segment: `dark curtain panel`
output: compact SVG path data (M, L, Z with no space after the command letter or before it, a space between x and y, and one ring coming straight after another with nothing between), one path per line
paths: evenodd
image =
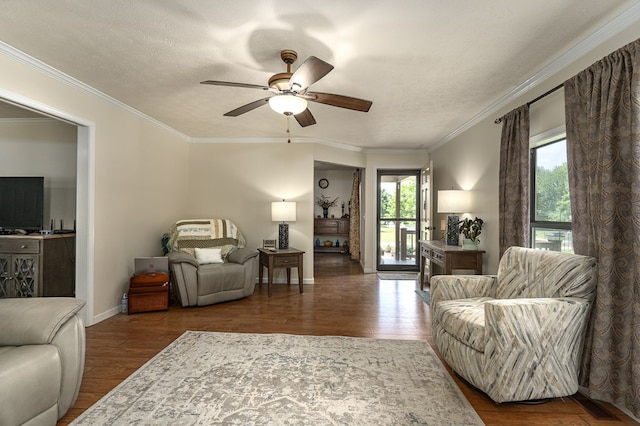
M506 249L511 246L529 247L529 109L528 105L523 105L502 117L503 126L502 131L500 153L499 188L499 253L500 259Z
M360 260L360 171L358 168L354 173L353 184L350 203L351 203L350 214L350 229L349 233L350 245L350 258L353 260Z
M640 39L601 60L564 83L566 114L568 161L574 248L576 253L596 257L599 265L598 284L584 351L580 382L586 389L589 397L627 407L635 416L640 417L640 78Z

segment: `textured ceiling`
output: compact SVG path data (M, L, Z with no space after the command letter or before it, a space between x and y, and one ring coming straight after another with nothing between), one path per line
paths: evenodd
M265 92L249 89L199 85L200 81L210 79L265 85L272 74L286 70L278 55L281 49L295 49L300 57L294 68L311 54L336 66L332 72L311 87L315 91L343 94L374 101L369 114L313 103L309 104L318 124L302 129L292 119L291 136L369 148L427 148L434 145L552 61L637 1L567 0L514 1L510 0L414 0L392 1L352 0L298 1L262 0L204 1L182 0L64 0L8 0L0 2L0 37L2 41L193 138L285 138L286 120L265 106L235 118L223 117L223 113L265 96Z

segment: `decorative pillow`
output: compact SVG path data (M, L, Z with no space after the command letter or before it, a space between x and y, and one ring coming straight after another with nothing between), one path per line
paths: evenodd
M195 257L199 264L224 263L222 257L222 250L219 248L195 248Z

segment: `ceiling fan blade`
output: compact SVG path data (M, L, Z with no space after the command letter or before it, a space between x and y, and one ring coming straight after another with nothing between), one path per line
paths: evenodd
M250 103L228 112L222 115L226 116L235 117L245 113L253 110L259 107L268 103L268 97Z
M334 68L333 65L329 64L324 61L313 56L311 56L305 60L292 75L289 82L290 89L298 92L305 89L322 78Z
M220 86L238 87L247 88L252 88L264 90L270 90L269 87L251 84L243 83L227 82L223 81L205 80L207 81L202 81L201 84L215 85Z
M316 120L315 119L311 113L308 108L302 112L294 116L296 120L299 124L301 127L305 127L316 124Z
M368 112L372 105L371 101L361 99L342 95L314 92L307 92L306 94L311 101L329 105L363 112Z

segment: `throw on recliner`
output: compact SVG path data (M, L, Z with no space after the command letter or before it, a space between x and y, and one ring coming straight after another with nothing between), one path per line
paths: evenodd
M432 334L435 345L445 361L464 379L497 402L535 400L573 395L578 389L578 376L585 334L597 280L597 268L595 259L584 256L516 247L511 247L503 254L496 276L434 276L431 280Z

